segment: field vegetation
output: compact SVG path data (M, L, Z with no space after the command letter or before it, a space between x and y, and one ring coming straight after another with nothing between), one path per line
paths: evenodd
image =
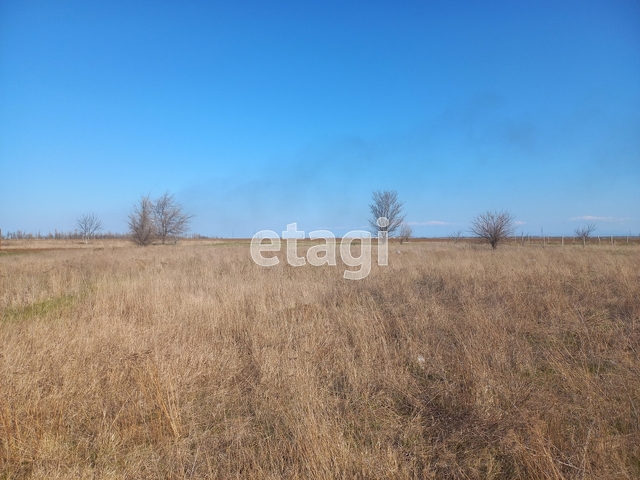
M16 254L0 253L0 478L537 478L541 479L586 478L631 479L640 477L640 249L639 245L546 246L506 243L498 250L462 242L391 244L389 267L376 267L364 281L343 280L344 267L289 267L283 255L277 267L261 268L251 261L248 244L203 242L142 248L114 242L43 251L20 244L2 243Z

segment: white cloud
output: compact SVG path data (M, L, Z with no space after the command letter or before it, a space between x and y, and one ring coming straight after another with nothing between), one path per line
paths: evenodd
M515 220L514 225L524 225L527 223L523 221L516 221Z
M569 220L572 221L591 221L612 222L621 223L629 219L625 218L606 217L586 215L584 216L574 217Z
M429 221L419 222L407 222L408 225L417 226L439 226L452 225L456 225L453 223L448 222L433 220Z

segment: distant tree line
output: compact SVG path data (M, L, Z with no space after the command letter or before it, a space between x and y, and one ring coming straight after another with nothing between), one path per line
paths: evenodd
M81 232L77 230L71 231L60 231L56 230L43 234L40 231L36 232L28 232L20 230L6 232L2 230L2 238L6 240L31 240L35 239L46 240L84 240L85 238ZM101 240L118 239L131 240L131 233L121 233L108 231L94 234L91 238ZM201 239L218 239L223 238L216 236L208 236L197 233L191 233L180 238Z
M0 233L1 238L9 240L48 239L81 240L87 243L92 239L129 239L141 246L146 246L155 241L174 244L181 238L211 238L197 234L187 235L190 221L194 217L185 211L172 194L168 192L153 200L149 195L142 196L134 206L127 220L129 229L128 233L103 232L101 220L93 213L83 215L76 220L76 229L67 232L55 230L43 236L40 231L32 233L19 230ZM397 192L393 190L375 190L372 196L373 201L369 206L371 216L368 220L374 234L384 233L388 238L396 237L402 243L409 242L413 235L412 227L405 222L404 203L399 200ZM472 221L469 232L471 236L495 249L510 238L515 239L515 216L507 211L488 211L476 216ZM574 230L574 236L585 246L596 229L596 225L591 223ZM463 238L463 230L458 230L448 236L455 244ZM631 235L626 235L627 244ZM524 232L521 239L524 245ZM611 235L611 243L615 242Z
M413 235L411 227L404 221L406 216L403 212L404 202L399 201L397 192L392 190L375 190L372 195L373 202L369 205L371 215L368 220L374 234L385 232L389 238L396 237L401 243L408 242ZM510 239L515 239L515 216L507 210L501 211L489 211L479 214L472 220L469 232L470 236L483 243L489 244L493 249L497 249L499 245ZM574 238L580 241L585 246L597 228L595 224L590 223L585 226L579 227L574 230ZM463 230L457 230L448 236L454 243L458 243L463 237ZM630 235L625 237L628 244ZM521 241L524 245L524 233ZM542 236L544 245L546 237ZM564 237L562 237L562 244L564 244ZM613 235L610 242L613 243Z
M104 232L101 220L93 213L83 215L77 218L75 230L66 232L56 230L45 235L40 232L32 233L19 230L2 234L2 238L10 240L47 239L82 240L87 243L92 239L130 239L138 245L146 246L157 240L164 244L168 242L173 243L187 235L190 221L194 216L186 212L171 193L167 192L153 200L147 195L141 197L134 207L128 218L129 233L120 233ZM191 238L208 238L198 234L192 234Z
M20 230L3 232L3 239L11 240L36 239L47 239L52 240L56 239L69 240L83 240L85 237L83 233L77 229L73 231L60 231L56 230L43 234L39 231L34 233ZM107 232L96 233L90 238L99 239L124 239L129 238L129 233L120 233L107 231Z
M386 191L375 190L372 195L373 203L369 205L371 216L368 221L374 232L386 232L389 237L396 236L401 243L408 242L413 235L411 227L404 221L406 216L403 212L404 203L399 200L396 191ZM515 230L515 217L506 211L488 212L479 215L473 220L470 233L481 241L490 244L492 249L496 249L498 245L513 235ZM454 243L458 242L462 235L462 231L457 231L452 236Z

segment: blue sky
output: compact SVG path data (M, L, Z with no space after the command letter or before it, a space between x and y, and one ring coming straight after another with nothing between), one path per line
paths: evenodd
M474 216L487 210L507 209L515 215L524 234L571 234L576 226L596 222L600 234L640 234L640 3L636 1L436 2L27 2L6 0L0 3L0 227L5 231L71 231L78 216L92 212L101 218L106 230L125 232L128 213L140 195L172 192L194 217L191 230L206 235L246 237L263 228L281 231L294 221L302 231L328 227L339 236L350 229L365 228L372 190L396 189L416 236L439 236L467 229Z

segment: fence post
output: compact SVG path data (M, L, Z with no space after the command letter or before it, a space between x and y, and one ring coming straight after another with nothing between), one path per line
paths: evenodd
M564 246L564 236L562 236L561 239L561 246Z
M0 249L1 251L2 237L2 231L0 228Z

